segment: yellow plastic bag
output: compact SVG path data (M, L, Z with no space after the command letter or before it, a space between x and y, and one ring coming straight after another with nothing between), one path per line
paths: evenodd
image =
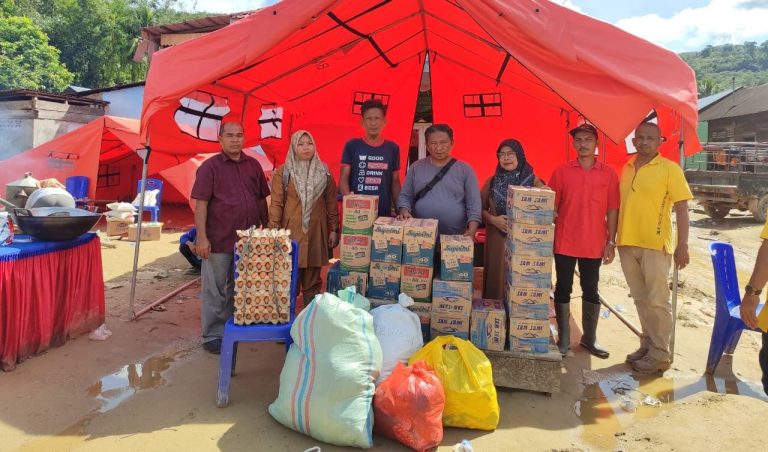
M409 365L421 360L431 365L443 383L445 394L445 408L443 414L443 425L447 426L486 430L493 430L497 427L499 419L499 407L493 379L491 363L484 354L469 341L451 336L439 336L409 358Z

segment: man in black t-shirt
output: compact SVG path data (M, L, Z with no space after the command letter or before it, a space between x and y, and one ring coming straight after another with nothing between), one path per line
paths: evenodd
M393 202L397 201L401 188L399 173L400 165L400 153L398 145L392 141L384 140L382 131L386 124L386 107L378 100L369 100L364 102L361 107L362 125L366 133L365 137L351 139L345 144L341 161L341 172L339 182L339 190L343 196L352 193L370 195L375 195L379 197L379 216L392 216Z

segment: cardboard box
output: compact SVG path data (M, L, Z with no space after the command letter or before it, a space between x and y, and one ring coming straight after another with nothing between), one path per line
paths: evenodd
M431 219L413 219L405 220L403 243L403 254L402 263L406 265L413 265L434 268L434 255L437 236L437 229L438 221Z
M381 217L376 219L373 226L371 260L377 262L383 262L399 264L402 262L402 257L404 226L404 221L389 217Z
M410 306L408 309L415 313L419 316L421 327L423 339L425 344L431 340L430 328L431 318L431 310L432 306L431 303L423 303L417 302Z
M386 300L371 298L369 298L370 305L370 309L374 309L381 306L388 305L396 304L397 302L398 301L390 300Z
M507 285L506 295L506 308L510 317L537 319L549 319L550 294L550 289L528 288L515 287Z
M341 262L337 260L329 269L327 276L326 292L336 294L340 290L350 286L355 286L358 293L364 296L366 296L367 291L368 273L350 271L341 269Z
M156 241L160 240L163 223L150 223L144 222L142 225L141 236L140 241ZM138 224L131 224L127 226L127 239L130 241L136 241L138 226Z
M473 263L474 253L474 243L471 237L461 235L440 235L440 242L441 255L440 268L440 276L442 280L463 281L472 281L474 278L474 267Z
M517 186L509 186L507 193L507 213L509 224L511 225L516 222L532 224L549 225L553 223L554 219L554 203L555 193L551 190L532 188Z
M470 316L458 315L436 312L433 311L431 315L430 332L433 339L438 336L451 335L467 340L469 339L470 325Z
M432 311L458 315L469 316L472 308L472 298L473 288L471 282L455 281L445 281L436 278L432 282Z
M528 255L547 257L553 256L554 234L554 225L539 225L516 222L510 225L509 232L506 242L507 250L513 254Z
M378 196L353 194L343 196L342 209L342 234L371 235L374 222L378 214Z
M408 295L418 302L429 302L431 293L433 270L432 268L409 265L402 265L400 288L401 292Z
M340 248L341 268L344 270L362 272L368 273L370 261L371 237L366 235L342 234L340 241Z
M479 349L500 351L504 350L506 339L506 313L501 300L475 299L473 303L471 315L470 338L471 342Z
M107 217L107 228L106 232L107 236L120 236L128 234L128 226L135 223L133 219L122 219L114 218Z
M368 296L379 299L392 300L397 300L400 290L401 267L399 264L379 262L372 262L369 273Z
M507 250L505 253L506 268L506 277L508 285L515 287L523 287L549 289L551 286L552 257L548 257L513 255Z
M510 318L510 326L509 330L510 344L510 350L513 351L537 353L547 353L549 348L549 320L543 320Z

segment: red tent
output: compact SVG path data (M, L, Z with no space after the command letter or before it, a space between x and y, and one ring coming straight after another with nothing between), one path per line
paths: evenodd
M473 164L481 181L494 170L496 145L505 137L519 138L538 174L546 179L554 166L568 158L568 129L586 117L605 134L607 162L617 165L626 160L625 138L641 120L653 113L668 139L661 151L676 159L682 124L688 155L698 150L695 76L692 70L673 53L602 22L544 0L282 0L214 33L156 53L153 59L145 90L141 132L156 151L184 156L217 151L216 130L221 120L234 119L244 122L247 147L259 144L278 162L283 161L291 131L307 128L315 135L320 155L337 175L342 145L348 138L361 135L359 108L361 101L375 96L388 104L388 124L385 135L399 144L406 161L419 85L426 59L431 80L434 122L448 123L456 130L454 156Z

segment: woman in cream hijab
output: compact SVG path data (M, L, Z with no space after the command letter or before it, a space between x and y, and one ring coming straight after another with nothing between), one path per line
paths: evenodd
M299 282L305 307L322 289L321 267L327 264L333 248L337 246L339 239L338 223L339 215L336 200L337 186L326 166L320 159L316 151L314 138L308 131L300 130L292 134L290 146L285 164L277 168L273 174L271 201L268 228L290 228L291 238L299 244Z

